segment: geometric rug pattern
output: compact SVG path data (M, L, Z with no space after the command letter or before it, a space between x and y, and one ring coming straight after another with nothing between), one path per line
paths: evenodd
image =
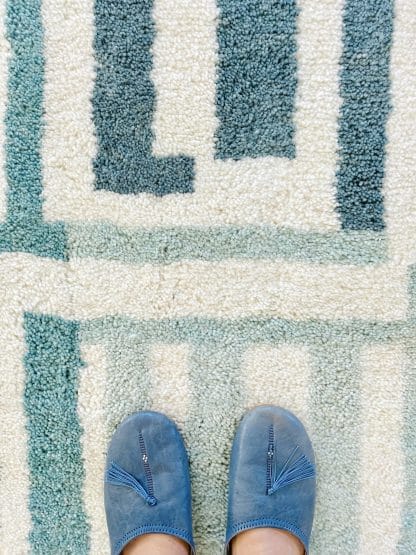
M140 409L161 410L176 419L190 455L196 548L203 555L219 555L222 551L226 516L228 463L234 430L245 411L256 404L275 403L294 411L303 419L313 442L317 458L318 496L311 551L313 555L410 555L416 552L416 81L416 6L405 0L155 0L0 0L0 369L1 401L0 552L93 555L109 554L102 493L104 463L108 439L124 417Z

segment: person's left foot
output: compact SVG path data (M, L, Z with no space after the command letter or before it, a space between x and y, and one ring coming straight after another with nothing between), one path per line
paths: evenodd
M108 449L105 477L105 505L112 555L120 555L125 547L134 539L145 534L167 534L183 540L194 553L194 544L192 532L191 493L188 458L181 436L175 424L165 416L159 413L150 411L136 413L123 421L114 434Z

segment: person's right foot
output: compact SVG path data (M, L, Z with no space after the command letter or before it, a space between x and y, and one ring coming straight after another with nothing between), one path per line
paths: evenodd
M232 555L246 555L234 552L244 543L243 534L249 530L286 531L288 535L281 535L282 540L289 538L289 544L296 550L300 546L307 554L312 526L315 502L316 478L314 453L306 431L301 422L290 411L274 406L260 406L246 413L236 433L231 457L229 481L229 498L226 543L229 549L232 540ZM273 555L291 552L274 550ZM261 533L249 537L259 539ZM251 553L263 553L256 550Z

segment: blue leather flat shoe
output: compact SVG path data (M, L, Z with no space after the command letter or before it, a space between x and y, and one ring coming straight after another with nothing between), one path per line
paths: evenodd
M226 553L229 553L230 542L234 536L243 531L255 528L276 528L289 531L301 541L307 554L314 512L316 482L315 475L315 461L312 446L305 429L300 421L290 411L274 406L258 406L246 414L238 428L233 445L230 467L229 482L228 519L226 537Z
M119 555L123 549L132 539L147 533L162 533L175 536L185 541L194 553L194 544L192 532L191 493L188 458L183 441L175 424L163 414L149 411L137 413L125 419L115 432L109 445L105 475L105 505L112 555Z

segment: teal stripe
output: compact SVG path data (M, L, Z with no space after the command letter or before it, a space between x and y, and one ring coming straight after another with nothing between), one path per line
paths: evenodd
M359 548L359 506L358 495L359 491L360 393L360 377L358 369L358 350L348 341L343 344L339 342L317 344L311 349L313 370L310 398L310 420L311 436L314 444L317 464L317 502L314 529L312 539L312 548L314 553L332 555L340 553L341 545L343 555L357 555Z
M150 379L148 355L148 344L138 341L136 337L121 333L115 340L103 341L106 347L107 361L106 400L106 421L107 443L116 428L126 416L147 408L151 405Z
M190 414L186 424L184 433L190 451L193 504L194 534L198 552L202 555L210 555L221 552L226 524L228 480L228 468L232 442L238 420L242 416L240 374L242 346L237 342L233 343L213 342L209 339L204 343L194 343L190 364L191 395L192 395Z
M416 319L416 264L409 267L409 317L414 320Z
M30 540L32 552L40 555L74 553L81 555L88 553L88 529L82 498L84 475L80 441L82 431L77 417L77 397L79 370L83 365L80 356L78 333L78 324L50 316L26 313L24 319L27 349L24 360L26 371L24 402L27 418L27 427L29 439L28 456L30 475L30 495L29 504L32 521Z
M380 344L391 342L410 342L416 340L416 321L377 322L367 321L322 321L311 319L307 321L296 321L274 318L257 318L215 319L200 317L188 317L176 319L146 320L136 320L122 316L107 316L103 318L89 320L80 323L83 340L89 343L99 342L103 340L114 341L122 334L133 335L138 342L147 342L156 340L166 342L203 342L208 340L214 342L236 341L236 337L255 343L259 342L274 343L282 341L297 344L307 345L346 342L356 345Z
M0 251L23 251L59 259L66 259L66 237L63 224L57 223L45 225L42 220L42 175L40 151L43 127L43 93L44 77L43 32L41 16L41 0L8 0L6 17L7 35L11 50L8 80L8 103L5 117L6 139L6 171L8 187L6 223L0 226Z
M274 156L295 158L293 111L296 88L296 26L297 10L295 0L219 0L218 5L220 11L217 31L218 47L217 89L216 106L219 125L216 135L216 157L238 159L246 157Z
M403 380L404 384L402 445L405 463L405 484L403 496L401 533L397 551L401 555L413 555L416 549L416 424L416 338L410 338L407 344L406 352L408 360ZM416 328L416 264L410 268L409 299L409 317Z
M328 233L306 232L280 229L270 226L256 226L238 227L232 226L203 228L196 226L165 228L149 230L120 228L108 223L89 224L74 223L68 225L69 247L70 257L90 257L98 259L117 260L127 263L168 263L183 260L196 260L217 261L229 258L252 259L282 259L312 262L362 265L380 263L387 260L387 239L385 234L368 231Z
M118 3L111 0L95 0L95 22L96 32L94 44L96 53L96 78L93 99L93 113L98 144L98 152L94 164L96 178L95 187L123 194L146 192L160 196L172 193L188 193L193 191L194 168L192 159L185 156L156 158L152 154L153 133L151 128L155 105L155 91L150 76L152 65L152 55L151 50L155 34L154 23L152 19L153 0L124 0Z
M393 0L346 0L343 21L343 53L341 61L340 90L343 101L340 114L339 129L340 162L337 174L337 194L338 208L343 229L358 230L380 230L384 228L384 210L382 189L383 185L387 118L390 110L389 77L390 50L392 41L393 25Z
M416 340L414 340L407 346L407 355L409 360L404 378L404 411L403 418L404 422L403 429L402 443L405 460L405 484L403 497L401 534L398 546L398 553L401 555L413 555L416 550L416 424Z

